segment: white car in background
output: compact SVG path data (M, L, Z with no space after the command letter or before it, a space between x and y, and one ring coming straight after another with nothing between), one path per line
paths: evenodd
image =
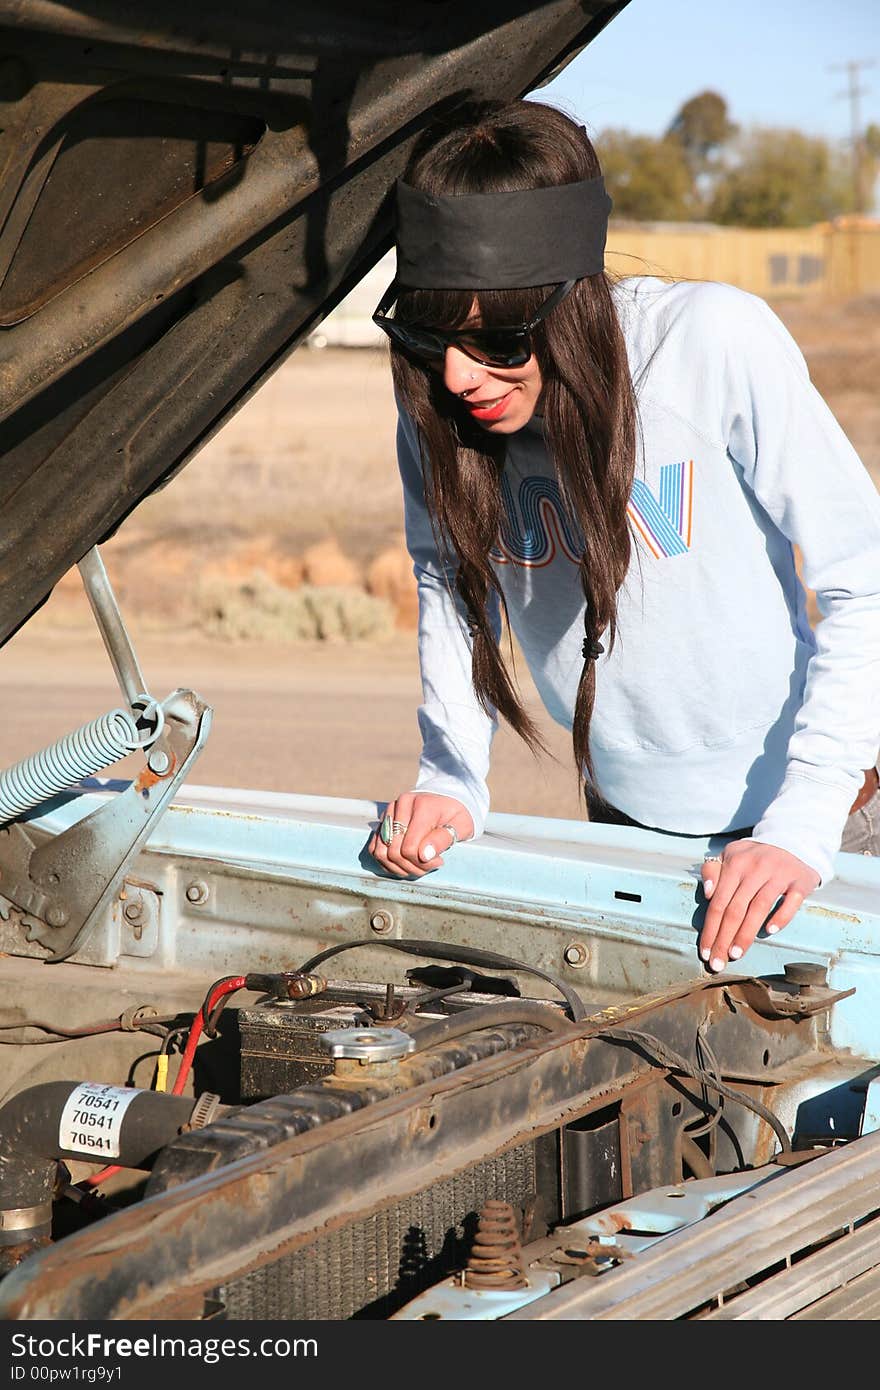
M383 348L388 340L373 321L372 314L395 274L396 260L394 252L387 252L336 308L330 312L305 340L308 347L318 349L328 347Z

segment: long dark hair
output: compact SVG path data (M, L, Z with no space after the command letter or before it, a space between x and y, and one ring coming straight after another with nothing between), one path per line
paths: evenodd
M616 595L627 573L632 548L626 513L635 467L636 407L625 345L614 308L609 279L602 273L580 279L572 292L534 331L532 341L543 384L541 401L545 433L565 507L585 540L578 567L586 604L585 635L588 646L601 638L609 651L616 634ZM542 744L536 727L523 707L493 635L487 609L490 593L497 592L506 615L503 595L490 559L503 520L501 483L506 441L481 429L444 386L440 376L399 349L392 348L392 368L397 394L419 430L427 504L437 538L457 562L456 584L472 636L472 680L477 697L486 711L496 710L534 750ZM600 174L598 159L583 129L551 106L525 101L476 107L420 140L403 178L426 193L451 194L516 191L580 181ZM455 328L466 321L476 297L484 326L527 322L555 286L502 290L409 290L400 294L396 314L407 322ZM595 662L587 657L579 682L573 720L573 743L576 763L594 784L588 732L595 698Z

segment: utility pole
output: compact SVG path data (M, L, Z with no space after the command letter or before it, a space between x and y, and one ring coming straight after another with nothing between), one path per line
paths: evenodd
M845 71L848 75L848 90L835 94L839 97L848 97L850 102L852 167L854 202L855 213L859 214L864 211L864 198L862 172L862 132L860 102L860 96L867 93L868 88L859 86L859 70L876 66L875 60L871 59L849 60L845 63L829 65L828 71Z

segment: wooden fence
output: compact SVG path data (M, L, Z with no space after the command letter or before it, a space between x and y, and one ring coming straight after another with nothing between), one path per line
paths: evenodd
M617 275L657 274L677 279L724 281L767 298L818 296L847 298L880 290L880 222L854 222L791 230L726 228L701 224L614 224L609 231L606 266ZM370 318L377 301L395 274L395 253L389 252L307 340L314 346L383 346L386 340Z
M747 229L687 224L611 224L605 265L616 274L657 274L679 279L724 281L767 298L818 296L848 297L880 290L880 222L853 221L836 224L822 224L806 229Z

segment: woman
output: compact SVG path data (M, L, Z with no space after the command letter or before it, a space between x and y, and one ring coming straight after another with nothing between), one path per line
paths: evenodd
M707 910L699 953L714 971L743 955L763 925L769 935L787 925L807 895L829 877L849 812L880 811L875 762L880 735L880 498L842 432L812 387L795 344L764 302L728 286L637 278L612 284L602 269L609 201L595 154L583 130L550 106L520 102L475 111L422 143L398 187L398 277L374 316L389 335L400 414L398 441L408 539L419 587L423 754L415 789L395 797L370 852L392 875L419 876L456 842L481 833L488 808L486 776L496 711L534 748L540 743L498 647L502 606L549 713L570 730L591 817L690 835L725 834L725 848L702 867ZM811 633L792 545L802 549L804 579L816 591L825 621Z

